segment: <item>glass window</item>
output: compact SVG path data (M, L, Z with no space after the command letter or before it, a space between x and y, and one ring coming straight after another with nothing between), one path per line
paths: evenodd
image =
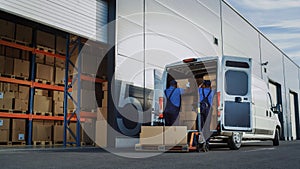
M248 92L248 76L246 72L240 71L236 71L230 70L225 73L225 85L226 93L230 95L239 95L243 96L247 94Z

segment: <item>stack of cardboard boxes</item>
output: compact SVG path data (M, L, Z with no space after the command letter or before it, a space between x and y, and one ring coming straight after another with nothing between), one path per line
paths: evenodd
M187 143L187 127L185 126L142 126L140 136L140 144L143 145L165 145L169 146L182 145L186 145Z
M102 89L103 93L102 106L101 108L98 108L97 115L96 128L95 133L96 131L95 137L95 141L96 145L102 147L106 147L107 145L107 118L108 112L107 108L108 90L108 84L109 83L105 82L103 83L102 84Z
M12 140L10 141L14 142L25 141L25 136L26 124L26 120L24 119L12 119L12 131L11 129L12 136Z
M33 142L48 141L52 141L52 126L51 122L49 122L41 120L34 120L33 123L32 136L32 140Z
M196 110L197 104L194 103L197 103L196 97L192 95L182 95L181 100L181 110L179 114L179 124L183 126L188 126L186 127L190 130L194 130L196 128L195 125L197 114L195 108Z
M51 112L52 114L52 97L49 97L49 91L47 90L39 89L35 89L34 102L34 112L44 113L48 113Z
M9 136L10 130L9 132L10 126L10 119L8 118L0 118L0 142L8 142L9 140Z

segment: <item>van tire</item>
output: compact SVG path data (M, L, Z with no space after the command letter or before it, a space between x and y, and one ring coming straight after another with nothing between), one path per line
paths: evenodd
M273 141L273 146L279 146L280 136L278 127L277 129L276 127L275 134Z
M228 144L227 142L229 148L232 150L237 150L241 147L242 139L242 133L234 132L233 132L232 136L229 137L228 142Z

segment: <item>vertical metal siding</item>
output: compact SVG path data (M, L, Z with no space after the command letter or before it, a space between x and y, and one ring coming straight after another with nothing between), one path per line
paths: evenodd
M99 41L106 42L107 40L106 33L106 29L103 29L98 32L97 29L103 26L107 23L107 12L108 14L107 4L105 1L87 0L78 0L74 1L70 0L22 0L18 1L14 0L0 0L0 10L20 16L58 29L88 38Z

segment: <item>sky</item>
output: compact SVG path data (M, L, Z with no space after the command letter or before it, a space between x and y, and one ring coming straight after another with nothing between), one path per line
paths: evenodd
M233 7L252 24L256 27L269 39L278 47L289 57L300 66L300 0L225 0Z

